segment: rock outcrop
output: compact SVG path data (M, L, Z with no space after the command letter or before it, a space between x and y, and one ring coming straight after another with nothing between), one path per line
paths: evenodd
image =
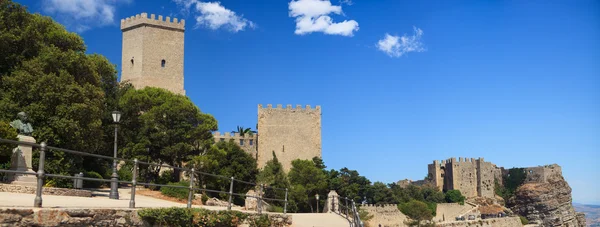
M544 226L586 226L584 215L580 213L576 213L572 205L571 188L563 177L559 166L555 165L551 165L543 168L554 168L551 172L547 171L540 177L533 175L538 173L534 171L529 171L526 182L522 185L518 187L513 198L509 199L508 205L512 211L527 218L531 223L535 223Z

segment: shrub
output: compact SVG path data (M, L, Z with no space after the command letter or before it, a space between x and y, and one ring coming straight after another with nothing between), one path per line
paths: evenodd
M125 163L127 164L122 165L120 169L117 171L118 177L119 175L119 180L126 181L132 181L133 173L133 164L129 163Z
M521 221L522 225L526 225L530 223L529 222L528 219L522 216L519 216L519 217Z
M86 188L97 188L101 187L104 183L99 181L83 180L83 187ZM100 179L104 179L103 178L99 173L93 171L89 171L84 173L84 177Z
M194 208L190 209L184 208L174 208L159 208L143 209L138 211L138 215L145 221L152 226L171 226L175 227L184 226L219 227L233 227L240 226L244 221L248 221L249 226L254 227L268 227L272 225L267 215L249 217L249 215L238 211L215 211L199 208Z
M206 204L206 203L209 198L206 194L202 194L201 198L202 204Z
M162 172L157 180L156 184L166 184L170 183L175 182L175 180L173 176L174 172L171 170L167 170L163 172Z
M177 208L173 207L171 208L149 209L143 209L138 211L138 215L144 220L148 222L152 226L189 226L192 221L193 216L192 209Z
M445 197L446 202L451 203L458 203L462 205L464 205L465 198L461 193L459 190L450 190L446 192Z
M177 198L182 199L187 199L188 197L189 190L188 188L184 188L164 187L164 186L160 188L161 194L168 196ZM168 185L183 186L189 187L189 182L183 181L175 183L168 183Z
M426 203L416 200L412 200L408 202L407 203L399 204L400 211L407 216L412 219L419 222L425 220L429 220L433 218L432 212Z
M284 208L280 206L272 205L271 205L268 210L268 212L283 213Z

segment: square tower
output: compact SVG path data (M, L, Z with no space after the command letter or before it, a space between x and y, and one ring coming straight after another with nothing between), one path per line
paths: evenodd
M129 81L137 90L148 86L162 88L166 89L177 94L185 95L184 84L184 41L185 21L174 18L167 17L164 21L162 16L158 16L158 20L153 13L149 19L147 13L143 13L121 20L121 30L123 34L122 44L121 81Z
M258 168L262 169L273 157L272 153L274 151L282 165L285 172L289 172L291 168L291 162L296 159L310 160L314 157L321 157L321 107L317 105L314 110L308 105L303 109L299 104L293 109L291 104L284 108L280 104L274 109L270 103L265 109L259 103L258 108L258 149L257 160Z

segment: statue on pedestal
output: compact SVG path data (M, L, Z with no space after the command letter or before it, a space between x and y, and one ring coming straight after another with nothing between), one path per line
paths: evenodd
M21 144L13 150L13 153L11 159L11 170L15 170L34 173L32 169L32 146L28 145ZM29 118L25 112L21 112L17 114L18 119L11 122L10 126L18 130L18 137L19 141L25 142L36 143L36 140L31 136L33 131L33 127L29 122ZM8 180L13 184L26 185L31 186L35 186L37 182L35 175L21 174L8 174Z
M32 125L29 123L27 114L24 112L19 112L17 115L18 119L11 122L10 126L16 129L17 129L19 135L30 136L32 135L33 129Z

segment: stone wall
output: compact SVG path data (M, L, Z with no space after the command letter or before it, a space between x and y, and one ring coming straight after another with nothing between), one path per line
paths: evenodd
M485 162L483 158L473 159L475 158L464 158L460 157L457 161L456 157L440 161L436 160L431 164L428 165L428 176L430 182L441 190L460 190L463 195L469 198L476 197L481 197L494 198L494 187L495 179L499 179L501 183L502 173L502 169L489 162Z
M122 81L128 81L132 83L135 88L139 89L147 86L167 89L175 93L185 95L184 84L184 39L185 21L174 18L166 17L165 21L162 16L158 16L158 20L152 13L149 19L147 13L144 13L121 20L121 29L123 33L122 48ZM165 64L162 64L163 59Z
M148 223L143 221L137 212L137 209L78 209L56 208L30 209L24 208L12 209L3 207L0 211L0 226L22 227L29 226L44 226L48 227L61 226L128 226L151 227ZM287 227L292 225L292 217L288 215L276 214L268 214L269 218L275 226ZM245 226L249 226L248 223L241 223L240 227Z
M283 109L280 103L274 109L270 103L266 108L259 104L258 109L258 167L262 168L267 162L273 158L272 152L275 152L285 171L288 172L291 167L291 162L296 159L310 160L314 157L321 157L321 107L317 105L314 110L308 105L303 109L299 104L294 108L290 105Z
M526 178L524 183L547 183L549 179L554 178L558 176L562 176L562 171L561 167L556 164L553 164L549 165L535 167L531 167L525 168L526 173Z
M496 218L479 220L463 221L457 221L441 223L435 225L438 227L470 227L474 226L483 227L521 227L522 225L519 217L506 217L502 218Z
M463 205L461 205L457 203L438 203L436 209L436 215L433 220L436 222L451 221L455 220L456 217L463 215L468 212L474 208L475 207L467 204Z
M257 159L257 139L258 135L255 133L251 136L247 134L246 133L243 137L238 133L234 133L226 132L224 133L217 132L213 133L213 135L215 143L216 142L223 141L228 141L232 139L233 139L235 143L239 145L240 147L254 158Z
M377 227L381 224L382 227L396 227L405 226L404 221L408 220L408 218L398 210L397 204L375 205L367 204L360 207L361 210L366 210L369 214L374 216L371 219L367 221L370 226Z
M86 197L92 197L92 192L90 191L74 189L64 188L60 188L42 187L42 194L45 195L71 196ZM19 185L9 184L0 184L0 192L20 193L31 194L35 194L36 188L37 187Z

